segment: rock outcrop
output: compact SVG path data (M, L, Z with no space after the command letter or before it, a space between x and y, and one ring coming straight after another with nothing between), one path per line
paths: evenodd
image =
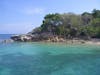
M32 39L32 35L14 35L10 38L15 41L19 41L24 42L33 40Z
M39 41L43 41L56 42L64 42L65 40L65 39L57 36L50 33L43 33L39 34L28 34L24 35L26 34L22 35L13 35L11 38L12 40L22 42L30 42Z

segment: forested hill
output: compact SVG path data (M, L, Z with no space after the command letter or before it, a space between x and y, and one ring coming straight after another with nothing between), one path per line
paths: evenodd
M54 35L61 36L67 38L72 38L77 37L86 36L94 38L100 38L100 10L98 10L94 9L91 13L87 12L85 12L81 14L67 13L62 14L56 13L52 14L48 14L45 16L41 26L37 28L33 29L34 30L29 33L34 34L38 33L36 34L49 33Z
M47 14L44 18L43 22L42 22L41 26L34 29L30 32L28 34L22 35L15 35L11 37L12 40L17 41L24 41L22 42L26 41L24 42L29 41L58 41L56 42L62 41L66 41L68 39L78 39L87 40L91 40L91 38L97 38L95 39L99 38L100 40L100 10L98 10L94 9L91 13L87 12L85 12L81 14L68 13L60 14L59 13Z

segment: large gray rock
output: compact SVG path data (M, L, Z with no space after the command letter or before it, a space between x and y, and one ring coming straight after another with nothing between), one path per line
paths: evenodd
M15 41L19 41L24 42L33 40L32 39L32 35L14 35L10 38Z

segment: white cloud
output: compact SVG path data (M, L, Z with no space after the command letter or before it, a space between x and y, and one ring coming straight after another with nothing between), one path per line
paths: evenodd
M45 9L43 8L25 8L21 10L21 12L28 15L41 14L45 13Z

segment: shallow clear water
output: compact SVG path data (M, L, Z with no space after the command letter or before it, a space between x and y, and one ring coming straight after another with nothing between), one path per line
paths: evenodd
M95 45L69 45L65 44L49 43L11 43L9 44L0 44L0 75L100 75L100 47Z

